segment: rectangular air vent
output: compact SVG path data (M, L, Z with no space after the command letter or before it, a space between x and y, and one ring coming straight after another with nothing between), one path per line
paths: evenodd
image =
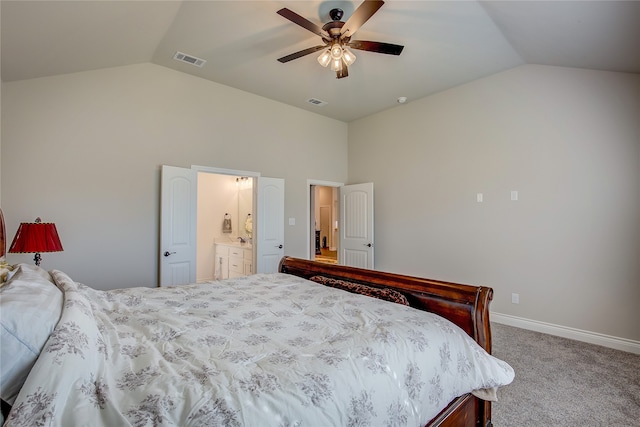
M174 59L183 62L193 65L194 65L201 68L206 62L206 60L202 59L180 52L176 52L175 56L174 54Z
M306 101L317 106L323 106L327 105L327 102L315 98L311 98Z

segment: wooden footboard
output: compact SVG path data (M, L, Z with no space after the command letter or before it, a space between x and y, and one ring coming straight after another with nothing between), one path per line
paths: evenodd
M437 314L451 321L460 327L488 352L491 353L491 332L489 320L489 305L493 295L493 290L487 287L459 284L377 271L321 263L289 257L283 257L278 268L280 272L307 278L317 275L383 288L391 288L404 294L412 307ZM491 425L491 407L489 402L468 394L456 399L427 425L432 426L480 426L485 427Z

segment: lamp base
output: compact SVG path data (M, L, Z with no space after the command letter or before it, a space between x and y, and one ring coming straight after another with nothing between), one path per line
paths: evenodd
M41 258L42 260L40 253L35 253L34 259L36 266L40 266Z

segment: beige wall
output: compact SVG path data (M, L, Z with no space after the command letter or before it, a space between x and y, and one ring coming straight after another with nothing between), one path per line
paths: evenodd
M285 226L287 255L306 255L306 178L336 182L375 182L376 265L378 269L491 286L496 292L492 307L495 312L633 340L640 340L640 190L640 76L540 66L524 66L351 123L348 127L349 159L347 181L347 125L239 91L147 64L2 84L2 124L1 193L10 239L21 221L40 217L57 223L66 252L44 255L43 267L65 269L74 279L103 289L134 285L154 286L157 278L159 170L162 163L188 167L192 164L253 171L286 180L285 218L297 217L296 226ZM31 261L31 255L8 255L9 262ZM520 294L520 305L511 304L511 292ZM509 201L511 190L519 191L519 202ZM334 129L335 138L326 139L326 128ZM484 193L484 203L475 202L478 192Z
M2 132L0 132L0 207L3 205L1 204L2 198L2 190L1 192L2 186L2 172L1 174L2 168ZM2 129L2 110L1 101L0 104L0 129ZM2 98L2 84L0 84L0 101ZM11 242L7 242L7 246L10 245ZM1 80L1 75L0 77L0 82Z
M263 176L285 178L285 218L297 217L296 226L285 225L285 254L297 256L306 256L306 179L345 182L347 171L347 124L152 64L141 64L2 84L2 199L8 234L12 237L20 222L41 216L43 220L56 222L65 252L43 255L43 268L60 268L78 281L103 289L135 285L156 286L157 280L160 169L163 164L185 167L198 165L258 172ZM9 254L8 262L30 262L32 255ZM333 138L326 138L326 129L332 129Z
M493 312L634 340L640 340L640 134L640 75L539 66L523 66L353 122L349 127L349 182L375 182L376 269L490 286L495 289ZM519 293L520 304L511 304L511 293ZM519 201L510 201L511 190L519 191ZM476 203L476 193L484 193L484 203Z

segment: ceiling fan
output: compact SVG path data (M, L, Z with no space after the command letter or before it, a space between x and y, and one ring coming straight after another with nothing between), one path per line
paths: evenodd
M340 79L348 76L348 68L355 60L355 56L348 48L399 56L405 46L373 41L351 40L355 32L378 11L385 2L380 0L365 0L354 12L346 22L341 21L344 13L342 9L335 8L330 11L330 16L332 20L321 27L294 12L287 8L283 8L277 11L278 14L298 25L320 36L323 44L302 50L277 59L282 64L318 51L325 50L317 60L324 68L331 64L331 70L336 72L336 77Z

